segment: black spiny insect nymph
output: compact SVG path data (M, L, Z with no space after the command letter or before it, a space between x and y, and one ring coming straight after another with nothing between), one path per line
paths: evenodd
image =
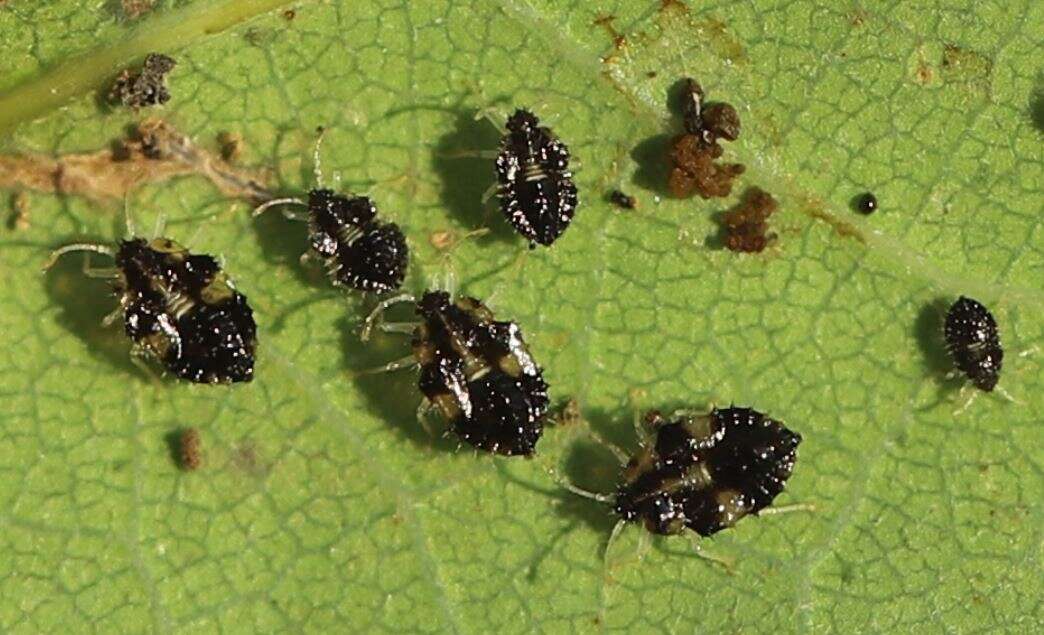
M256 325L246 297L237 291L214 258L203 254L194 254L168 238L153 239L131 238L120 242L115 250L101 244L72 244L56 250L45 268L51 266L62 254L74 251L89 251L111 255L116 261L113 269L84 269L90 276L110 278L121 306L104 321L109 324L122 314L126 333L134 342L134 353L155 358L168 370L180 378L197 383L221 383L250 382L253 377L256 342Z
M433 405L448 422L450 428L460 439L481 450L502 455L532 455L543 430L543 423L549 406L548 387L542 376L542 369L534 362L517 323L495 320L492 312L479 299L463 296L452 299L446 291L427 291L417 303L411 296L400 296L381 303L369 318L363 336L365 340L375 319L387 307L396 302L415 302L419 323L381 324L377 327L390 332L412 332L412 355L382 368L377 371L420 366L419 388L426 399L421 410Z
M309 192L308 207L309 236L311 248L324 262L333 284L359 290L381 293L398 289L404 280L408 256L408 249L403 233L395 223L385 223L378 220L376 207L369 198L363 196L347 197L326 189L316 189Z
M532 244L551 245L566 230L575 214L578 203L577 189L569 169L570 150L547 127L541 126L537 117L528 110L518 109L508 119L495 164L501 210L506 219Z
M405 237L396 223L378 220L376 207L369 197L344 195L318 186L309 192L307 201L296 198L282 198L269 200L255 209L255 217L274 205L291 205L307 208L305 213L283 212L288 219L308 222L310 253L322 261L333 284L365 292L383 293L400 288L405 276L409 253ZM317 184L322 182L319 160L320 137L315 150L315 168Z
M991 392L996 386L1002 366L1004 352L1001 345L996 321L988 309L976 300L961 296L950 308L946 316L944 331L946 346L958 369L971 380L974 385L982 391Z
M629 461L615 497L614 511L625 521L641 520L650 532L660 534L678 534L687 528L704 537L733 525L748 514L756 514L773 502L792 473L801 436L754 409L732 407L712 410L708 415L677 413L669 420L654 410L645 419L656 435L654 440Z
M734 525L746 516L813 509L806 504L770 507L792 474L802 437L777 421L753 409L732 406L724 409L713 408L707 415L681 410L666 418L658 410L647 413L643 424L636 420L635 425L640 437L640 450L633 456L595 436L616 455L622 466L622 476L614 494L603 494L587 491L555 476L571 492L610 505L619 518L606 551L628 522L641 522L650 535L678 535L690 530L697 554L729 567L730 560L704 554L695 536L709 536Z

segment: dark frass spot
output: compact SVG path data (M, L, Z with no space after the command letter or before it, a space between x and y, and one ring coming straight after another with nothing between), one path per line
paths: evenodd
M147 56L141 70L136 73L129 70L122 71L115 81L110 91L110 101L136 110L166 103L170 98L170 94L166 85L166 76L176 65L176 61L172 58L163 54L152 53Z
M998 381L1004 354L1000 341L996 321L988 309L975 300L962 296L950 307L945 320L944 335L947 349L957 367L978 389L989 392L994 389Z
M641 521L650 532L658 534L680 534L687 528L705 537L732 526L744 517L770 506L791 475L796 461L796 450L802 439L779 422L753 409L730 407L702 415L680 412L668 419L655 411L646 416L646 421L656 436L628 464L615 497L614 511L625 521Z
M570 154L566 145L555 137L551 130L539 124L538 118L528 110L519 109L507 119L507 132L501 141L495 165L498 182L498 194L502 213L517 231L529 240L531 244L551 245L569 226L578 205L578 194L569 169Z
M543 430L543 422L549 407L548 387L543 378L541 369L532 358L516 322L495 321L492 312L477 299L463 296L452 300L445 291L431 291L424 294L417 306L417 313L422 320L413 337L413 354L421 369L419 389L447 420L454 433L464 441L481 450L504 455L532 455Z
M369 198L362 196L345 196L326 189L315 189L310 192L308 200L309 238L311 247L324 263L334 286L346 286L357 290L381 293L398 289L404 280L408 259L408 247L403 233L395 223L385 223L378 220L376 207Z
M746 191L740 204L722 215L721 220L725 235L724 242L728 249L736 252L759 253L775 240L776 235L768 231L768 219L778 208L778 203L771 195L757 187L751 187Z
M201 439L199 431L195 428L187 428L178 433L177 459L179 468L185 471L193 471L198 469L202 464L202 460Z
M853 207L859 212L865 215L873 214L878 208L878 202L876 197L873 193L867 192L856 196L853 200Z
M139 348L160 361L170 371L180 378L199 383L231 383L252 381L256 340L256 324L246 298L234 288L213 257L201 254L192 254L171 239L157 238L150 241L137 238L120 242L115 263L121 275L115 281L116 293L121 296L126 333Z
M634 196L626 194L620 190L612 190L609 195L609 201L616 206L623 209L632 210L637 207L637 200Z
M685 132L674 139L671 145L668 157L671 163L671 170L668 181L669 190L675 197L686 198L695 193L705 198L729 196L733 180L745 171L745 166L740 164L716 162L724 154L719 140L735 141L740 133L740 119L734 107L726 103L705 103L703 89L694 79L688 78L685 82L682 98L682 113Z

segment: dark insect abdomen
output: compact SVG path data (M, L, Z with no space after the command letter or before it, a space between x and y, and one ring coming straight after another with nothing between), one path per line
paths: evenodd
M723 439L702 453L700 460L706 463L711 477L712 486L687 498L685 505L688 526L701 535L709 535L730 526L744 515L757 513L772 503L791 475L796 459L796 450L802 438L781 424L752 409L735 407L715 411L710 415L726 430ZM725 508L735 506L735 519Z
M997 325L993 316L982 304L972 299L962 296L951 306L947 314L944 330L946 346L958 369L968 377L978 389L989 392L994 389L999 379L1004 355L999 336Z
M166 366L179 377L199 383L236 382L249 382L253 379L254 347L256 336L256 325L245 297L237 293L233 298L218 305L202 305L178 319L177 328L181 338L181 354L164 359Z
M549 405L547 387L540 370L529 357L517 326L512 323L493 321L488 309L472 298L460 298L452 304L446 292L428 292L421 300L417 311L425 321L420 336L414 340L414 352L421 364L420 390L445 416L452 430L464 441L479 449L505 455L531 455L543 430L543 420Z
M783 488L793 469L801 437L781 424L751 409L735 407L713 411L705 417L680 418L671 422L664 422L657 428L655 443L645 454L633 459L629 468L631 476L617 491L615 510L625 520L642 520L649 531L664 534L680 533L686 527L705 537L731 526L747 514L755 514L770 505Z
M519 232L533 243L550 245L565 231L574 216L578 202L577 189L569 169L569 152L565 144L555 138L547 128L539 126L537 118L526 110L518 110L509 118L507 126L509 131L502 142L496 165L502 213Z
M336 194L330 190L313 190L309 195L310 224L310 239L312 247L324 260L334 284L365 291L380 293L398 289L403 282L408 261L408 249L403 233L396 224L379 222L376 218L377 210L370 199L363 197L349 197Z
M214 258L190 253L178 244L166 239L155 239L149 243L139 238L121 242L116 262L123 275L116 288L123 297L125 330L128 336L180 378L199 383L243 382L252 380L256 340L256 325L246 298L231 287Z

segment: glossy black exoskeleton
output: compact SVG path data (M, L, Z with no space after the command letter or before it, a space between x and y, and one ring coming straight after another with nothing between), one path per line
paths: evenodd
M100 276L110 278L121 307L106 322L122 315L126 334L135 342L135 351L156 359L168 370L180 378L197 383L223 383L250 382L253 377L256 343L256 325L246 297L237 291L212 256L193 253L168 238L145 239L133 238L119 242L116 251L101 245L71 245L55 251L52 260L69 251L93 251L114 256L115 269L100 271Z
M506 218L531 244L551 245L566 230L575 214L578 204L577 188L569 168L570 153L566 145L546 127L540 125L538 118L528 110L518 109L508 118L506 126L507 131L502 140L495 163L501 211Z
M428 291L415 303L419 323L387 325L389 330L412 333L412 356L389 365L380 370L420 366L419 388L429 404L438 410L458 437L478 449L501 455L532 455L541 435L549 404L548 389L540 368L533 360L517 323L495 320L491 311L477 299L463 296L452 299L446 291ZM382 303L367 322L372 321L379 312L394 302L415 301L410 296L403 296Z
M362 196L344 196L327 189L316 189L311 191L307 202L310 246L323 261L334 284L359 290L380 293L397 290L404 280L408 258L408 248L403 233L395 223L385 223L378 220L376 207L369 198Z
M974 385L982 391L991 392L996 387L1002 367L1004 352L1000 342L998 329L995 319L987 308L975 300L962 296L950 308L946 316L944 331L946 346L958 369L971 380Z
M626 466L622 481L615 495L614 510L625 521L641 521L650 532L658 534L678 534L688 528L705 537L732 526L746 515L757 513L772 503L792 473L801 437L780 423L751 408L714 409L707 415L679 413L668 420L656 411L645 418L656 436Z
M285 210L284 214L288 219L308 222L310 251L305 256L314 256L322 261L333 284L365 292L384 293L398 289L404 280L409 257L409 250L403 233L396 223L379 221L376 207L369 197L340 194L322 187L317 187L309 192L307 201L294 197L269 199L255 209L255 217L273 206L288 205L305 209L301 211ZM319 158L323 129L321 128L314 154L316 183L322 182Z

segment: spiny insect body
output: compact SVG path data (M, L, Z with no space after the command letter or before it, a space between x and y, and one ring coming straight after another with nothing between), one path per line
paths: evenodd
M114 256L116 268L102 271L104 276L110 278L120 303L119 309L106 320L107 324L122 313L126 333L135 343L135 350L156 359L179 378L198 383L221 383L250 382L253 377L256 342L256 325L246 297L237 291L214 258L203 254L194 254L167 237L152 239L132 238L120 242L115 250L104 245L74 244L55 251L48 266L63 254L73 251L92 251Z
M307 201L292 197L270 199L255 209L255 217L274 205L290 205L307 209L303 214L289 211L284 214L289 219L307 221L309 228L309 240L311 251L322 261L333 284L365 292L383 293L397 290L404 280L409 256L409 250L403 233L396 223L379 221L376 205L368 197L339 194L329 189L318 187L309 192ZM314 152L316 182L322 183L319 153L323 130L319 128L320 136Z
M412 366L420 367L419 388L429 404L438 410L458 437L478 449L502 455L532 455L543 430L543 422L549 406L548 387L523 338L520 327L513 322L495 320L492 312L478 299L462 296L452 299L446 291L427 291L415 305L420 322L411 326L413 355L378 370L390 370ZM401 296L382 303L368 321L368 325L380 312L395 302L416 302L411 296ZM395 332L402 332L402 325L381 325L395 328Z
M655 438L628 462L614 499L614 511L625 521L641 520L651 533L676 534L689 529L705 537L733 525L745 516L757 513L772 503L792 473L801 436L788 429L782 424L751 408L730 407L723 409L714 409L707 415L676 413L670 420L655 411L646 416L646 422L654 431Z
M566 230L575 214L578 203L578 193L569 168L570 153L566 145L554 136L550 129L541 125L537 117L528 110L518 109L507 119L507 131L502 140L495 164L501 209L504 216L532 244L551 245Z
M408 248L403 233L395 223L385 223L378 220L376 207L369 198L362 196L351 197L339 195L328 189L316 189L309 192L308 207L309 236L311 248L324 262L333 284L359 290L381 293L398 289L404 280L408 259Z
M976 300L962 296L950 307L946 317L944 331L946 346L958 369L969 378L976 387L987 392L993 391L999 379L1004 355L996 322L989 310Z

